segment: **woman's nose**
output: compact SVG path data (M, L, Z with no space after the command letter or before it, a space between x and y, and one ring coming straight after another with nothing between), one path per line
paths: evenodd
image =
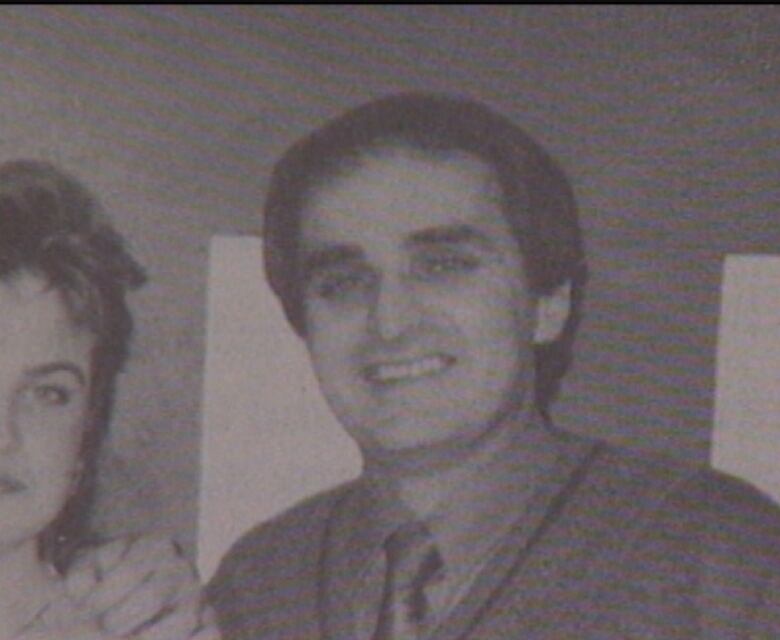
M19 442L19 435L17 427L15 414L12 403L4 400L0 400L0 452L11 450L18 446Z

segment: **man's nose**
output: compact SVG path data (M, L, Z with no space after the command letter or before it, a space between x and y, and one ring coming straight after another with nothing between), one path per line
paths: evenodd
M399 278L391 280L383 280L378 289L370 315L370 322L373 332L384 341L390 341L402 335L419 321L419 310L416 298L409 285Z

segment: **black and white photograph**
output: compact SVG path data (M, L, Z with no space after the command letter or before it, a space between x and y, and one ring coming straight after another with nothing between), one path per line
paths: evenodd
M775 5L283 5L21 5L0 7L0 640L777 640L780 636L780 11Z

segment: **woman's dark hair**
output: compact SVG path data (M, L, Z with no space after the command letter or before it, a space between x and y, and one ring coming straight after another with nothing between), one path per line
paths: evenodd
M298 254L301 211L316 190L359 164L362 158L386 149L405 148L438 157L465 153L477 158L490 168L501 189L503 210L518 243L531 290L538 295L549 294L566 282L571 282L572 311L563 336L555 343L539 346L536 351L536 403L545 416L570 361L573 338L579 320L587 270L575 199L566 174L545 150L521 128L483 104L470 99L439 94L407 93L376 99L334 118L293 145L274 166L264 210L265 268L270 285L279 298L289 321L299 335L306 337Z
M113 229L96 199L77 179L50 163L30 160L18 160L0 164L0 280L8 280L22 273L29 273L41 278L49 288L59 293L74 325L91 333L96 338L93 352L89 418L82 443L81 458L83 469L78 487L55 522L41 535L41 554L60 569L66 564L71 553L88 533L88 513L94 496L97 455L108 425L116 378L126 359L133 326L131 314L126 303L126 292L142 285L146 279L143 269L129 253L121 236Z

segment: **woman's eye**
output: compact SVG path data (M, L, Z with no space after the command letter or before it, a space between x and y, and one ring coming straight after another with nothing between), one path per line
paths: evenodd
M30 399L35 401L35 403L47 406L63 406L68 404L71 400L73 394L69 388L59 385L38 385L28 390L28 394L32 397Z

